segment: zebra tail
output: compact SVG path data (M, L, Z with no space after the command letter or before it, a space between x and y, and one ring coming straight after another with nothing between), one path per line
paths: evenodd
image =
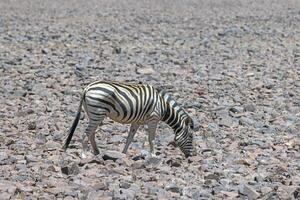
M65 142L63 146L63 148L65 151L68 147L70 143L74 133L79 121L81 113L83 101L85 97L85 90L84 92L80 101L80 102L76 116L70 129L69 132L67 139L66 138Z

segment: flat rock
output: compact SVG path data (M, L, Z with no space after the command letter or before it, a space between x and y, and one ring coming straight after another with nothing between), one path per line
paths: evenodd
M144 68L139 68L136 70L137 74L148 75L150 75L156 73L154 69L151 67L142 67Z
M239 191L240 193L247 196L250 199L257 199L260 195L255 189L250 186L246 184L242 184L241 186L240 184Z
M104 160L111 160L116 161L117 159L121 159L126 157L126 155L118 151L108 150L110 151L105 151L102 157Z

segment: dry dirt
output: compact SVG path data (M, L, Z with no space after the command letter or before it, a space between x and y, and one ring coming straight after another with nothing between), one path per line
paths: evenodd
M167 1L95 0L88 1L28 0L0 0L0 195L0 199L215 199L297 199L300 195L300 25L300 1L294 0L253 1L241 0L198 1L182 0ZM129 126L107 120L97 133L97 142L105 159L91 155L86 159L80 159L81 146L79 139L87 124L86 119L80 121L70 148L66 153L60 149L73 120L79 103L79 94L86 85L94 80L111 80L129 82L141 82L164 88L181 103L196 121L198 130L193 134L197 155L187 159L172 145L173 131L161 122L157 132L156 145L158 157L151 159L147 157L149 147L145 130L140 128L127 156L121 154Z

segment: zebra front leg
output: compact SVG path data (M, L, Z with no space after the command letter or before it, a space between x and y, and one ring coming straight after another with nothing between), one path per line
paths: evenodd
M148 139L150 148L150 152L152 157L156 157L155 151L154 149L154 145L153 141L155 140L155 134L157 127L158 122L156 121L150 121L148 124L148 135L149 133Z
M134 136L138 129L140 125L135 124L131 124L130 130L126 140L126 144L122 152L122 153L126 154L129 147L134 137Z

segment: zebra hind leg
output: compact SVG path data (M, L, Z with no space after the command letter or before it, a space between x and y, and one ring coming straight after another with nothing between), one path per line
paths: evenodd
M100 115L102 116L96 119L92 119L90 118L88 126L85 131L82 142L83 144L82 158L85 158L86 156L86 151L87 147L85 142L84 140L86 136L87 136L92 146L94 155L98 155L100 152L96 144L95 139L95 133L97 128L102 122L105 117L105 115Z
M129 133L127 137L125 146L122 152L122 153L126 154L128 149L130 145L133 140L134 136L138 129L140 125L134 124L132 124L130 128L130 129Z

